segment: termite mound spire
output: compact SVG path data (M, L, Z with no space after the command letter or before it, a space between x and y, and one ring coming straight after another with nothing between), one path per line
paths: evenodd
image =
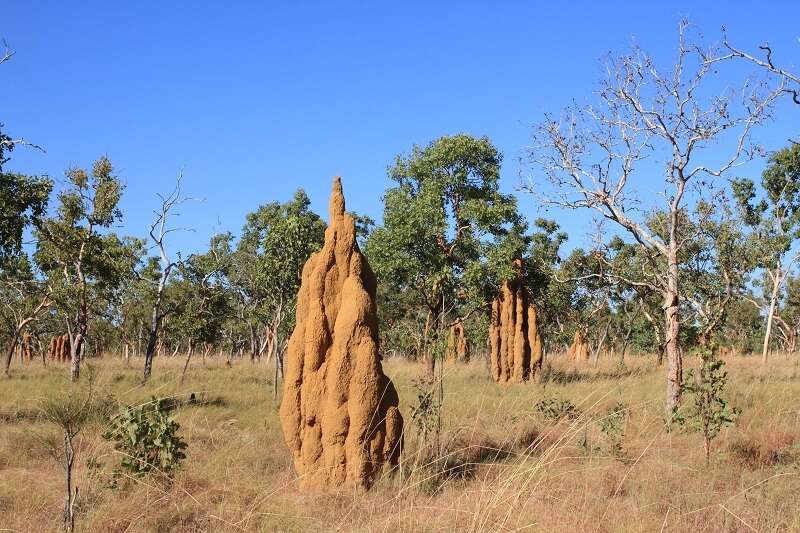
M514 261L515 278L504 282L498 295L492 302L489 333L490 349L490 367L492 379L497 382L522 382L536 376L542 364L542 347L538 329L536 310L531 297L523 282L523 264L520 258Z
M321 489L345 486L368 488L382 472L397 466L402 444L403 420L398 407L399 401L395 387L383 372L379 351L375 276L357 244L354 218L345 212L345 204L340 177L335 177L329 207L330 217L322 249L310 257L303 269L296 311L296 325L289 342L286 356L284 390L279 414L286 442L293 455L294 465L303 489Z

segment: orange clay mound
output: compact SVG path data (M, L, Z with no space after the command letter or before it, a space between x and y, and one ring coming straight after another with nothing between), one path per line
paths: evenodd
M450 327L449 331L446 355L447 360L451 362L468 362L470 357L469 347L466 336L466 332L462 321L459 319Z
M376 282L375 276L357 245L354 218L346 213L340 178L334 179L330 208L330 217L323 248L309 259L303 269L296 311L296 325L289 342L286 358L284 389L280 417L286 443L293 455L294 465L303 489L319 489L344 486L368 488L383 471L397 465L402 444L403 420L398 408L398 396L393 384L383 373L378 347L378 325L375 300Z
M48 359L55 361L59 361L64 362L70 360L71 355L70 352L70 339L68 334L63 334L63 335L52 337L48 351Z
M21 356L23 360L28 361L32 361L33 357L32 342L31 336L27 331L20 337L19 347Z
M514 264L518 274L516 280L504 282L500 293L492 303L489 337L490 345L490 367L492 378L498 382L522 382L536 375L542 364L542 348L537 323L536 310L527 291L522 284L522 260L515 260Z
M588 345L583 338L580 329L577 329L575 333L574 340L567 353L569 357L577 361L589 361L589 354Z

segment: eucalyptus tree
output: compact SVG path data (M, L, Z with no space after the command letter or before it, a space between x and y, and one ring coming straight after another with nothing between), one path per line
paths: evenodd
M87 335L90 313L101 298L118 289L122 278L128 275L137 261L142 246L141 242L134 239L123 240L110 230L122 217L118 204L124 187L114 172L111 161L106 157L101 157L94 163L90 174L81 168L71 168L66 172L67 187L58 193L58 204L55 214L42 220L35 232L37 243L35 259L53 288L53 298L60 311L71 316L66 319L68 332L71 338L70 376L73 381L79 377L81 357Z
M753 231L756 242L753 252L758 262L758 266L764 270L767 280L761 305L766 321L761 355L763 364L767 363L768 354L775 316L784 283L795 262L800 258L800 251L792 249L800 234L800 145L795 144L770 155L768 166L761 175L761 191L757 191L754 181L747 179L738 179L733 181L734 192L743 212L743 220Z
M635 321L641 317L652 333L652 342L643 342L643 335L639 332L637 346L640 349L644 348L656 351L658 366L663 363L666 336L663 322L660 318L663 303L652 264L659 259L652 257L647 249L626 241L619 236L615 236L608 243L601 258L604 262L604 273L612 284L614 294L625 315L630 315L630 321L624 335L625 343L622 352L623 356L629 340L638 326Z
M524 237L525 224L518 212L515 197L500 193L498 181L502 156L487 137L477 138L461 134L437 139L425 147L414 146L410 154L398 156L388 173L396 185L386 191L384 198L383 226L373 230L366 242L366 254L381 283L391 285L390 291L408 293L414 304L424 310L424 323L420 351L432 376L435 365L434 347L440 338L448 313L462 319L478 309L486 309L487 298L498 288L500 280L513 275L512 260L522 254L529 244Z
M189 348L182 376L184 376L197 344L205 344L207 349L220 340L224 324L230 313L231 306L230 295L225 284L225 277L230 266L229 234L220 234L211 238L208 252L201 254L193 254L177 266L178 277L167 288L165 298L170 303L171 327L187 339Z
M132 351L137 356L141 355L142 345L146 340L146 332L155 302L156 283L153 282L161 277L161 265L158 257L154 256L145 257L133 275L124 279L120 287L115 322L118 328L123 356L127 365ZM162 324L166 314L162 305L161 312Z
M769 120L775 103L784 91L783 83L755 85L746 80L741 81L742 90L736 90L737 80L725 77L726 72L716 61L722 51L686 40L688 23L681 22L676 60L668 69L662 68L656 60L637 47L630 53L608 61L605 75L595 102L589 106L572 105L558 118L549 116L535 128L530 158L535 177L530 180L528 188L548 204L570 209L590 210L615 225L637 245L645 249L663 302L666 355L666 410L671 413L679 402L683 371L680 343L681 321L681 252L689 241L681 237L684 209L702 200L718 179L727 178L732 169L764 152L753 140L754 129ZM650 210L641 206L647 197L663 203L651 205L665 213L664 235L658 235L648 228L644 219ZM717 90L719 82L732 89Z
M34 267L26 254L20 253L12 257L6 257L0 270L0 298L2 302L0 309L0 319L8 334L0 336L8 341L4 371L6 376L10 376L10 368L14 352L22 336L31 323L50 307L52 302L49 286L37 277Z
M52 180L44 176L30 176L18 173L6 172L4 166L9 160L8 154L15 148L10 138L2 132L2 124L0 124L0 139L8 141L8 145L0 144L0 269L7 258L16 256L22 251L24 232L34 226L46 213L48 202L53 186Z
M544 307L551 313L556 313L561 325L558 337L565 347L571 343L577 330L582 336L597 337L604 335L611 322L610 296L612 285L608 277L604 275L604 265L607 260L600 249L587 250L576 248L570 253L553 274L553 279L559 284L561 300L553 301ZM597 324L604 324L598 328Z
M4 308L0 311L8 335L0 335L8 341L4 374L9 375L11 360L19 339L25 330L51 303L49 286L37 275L23 246L26 232L37 226L45 215L53 183L49 178L6 172L3 167L9 160L8 154L15 146L11 138L0 131L0 185L0 291Z
M752 239L747 238L741 228L741 220L734 215L726 195L719 193L713 203L701 201L696 204L693 217L684 224L687 234L694 236L685 244L681 267L681 275L685 282L681 297L693 314L692 320L697 330L697 341L703 346L708 346L723 323L729 307L734 299L740 299L746 290L749 276L757 266L754 258L758 248Z
M241 236L232 255L230 267L227 278L237 306L236 315L248 326L251 342L251 360L260 357L263 351L279 365L290 334L294 326L294 313L303 267L311 255L320 249L324 241L325 224L317 214L310 210L310 200L302 189L298 189L287 203L272 202L261 206L255 211L247 215Z
M557 342L563 339L565 328L572 306L571 298L574 291L574 286L556 282L556 274L562 266L560 254L561 248L568 236L555 221L539 218L533 222L534 229L529 235L530 242L523 258L525 283L537 308L537 323L546 352Z
M800 333L800 276L791 274L786 277L784 294L779 311L775 316L775 320L779 331L783 339L785 350L790 353L795 353L797 349L797 340Z

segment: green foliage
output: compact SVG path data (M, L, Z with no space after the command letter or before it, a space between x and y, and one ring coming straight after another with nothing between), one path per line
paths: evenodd
M610 407L599 421L600 430L607 439L609 446L609 452L616 457L624 457L624 451L622 443L625 433L625 423L628 417L629 407L623 402L619 401Z
M503 272L510 277L511 260L522 253L527 243L521 236L524 223L517 212L515 198L499 193L498 184L501 155L487 138L475 138L465 135L439 138L424 148L414 147L410 155L397 157L395 164L389 171L389 177L398 184L385 193L384 226L374 230L367 243L367 254L379 278L418 292L432 308L440 301L439 295L446 295L448 300L480 297L479 304L484 303L486 291L496 290L497 275Z
M766 266L771 266L770 259L787 253L793 240L800 237L800 145L793 145L773 153L769 160L769 166L763 171L761 179L762 197L760 198L753 181L748 179L737 179L732 182L733 193L742 212L742 217L745 223L754 227L758 227L759 239L762 243L763 258Z
M227 278L238 307L238 318L249 326L252 332L261 331L267 323L279 346L287 338L294 326L294 310L303 267L311 255L320 249L324 241L325 224L319 216L310 210L310 200L302 189L298 189L291 200L285 203L272 202L261 206L254 212L248 214L236 250L231 255ZM360 219L360 230L366 232L370 222L366 219Z
M54 308L65 318L73 322L73 334L81 335L81 344L86 336L90 316L109 313L118 303L119 289L123 282L132 275L144 252L144 241L132 238L121 238L109 230L121 220L122 214L118 206L124 186L115 173L109 158L101 157L94 163L90 174L77 167L67 171L68 186L58 193L58 203L55 215L42 220L34 232L37 242L34 258L53 290Z
M0 267L2 267L9 256L17 255L21 250L24 231L32 225L36 225L45 214L49 197L53 184L52 180L46 177L26 176L21 174L0 172Z
M39 408L43 419L55 425L70 438L76 436L84 427L102 418L107 411L107 404L96 400L92 385L92 381L90 377L88 386L82 387L70 386L65 392L47 396L39 401Z
M516 198L499 192L499 174L502 156L487 137L477 138L465 135L438 138L424 148L414 146L410 154L398 156L388 175L397 184L386 191L384 198L383 226L372 230L365 244L365 253L379 281L379 300L392 302L394 306L380 306L381 322L391 328L399 324L419 339L413 352L434 359L430 349L445 322L444 315L463 316L484 307L499 287L501 280L512 276L512 259L522 256L530 240L525 235L526 224L517 211Z
M185 457L184 451L187 445L178 434L180 426L169 414L169 402L165 399L153 398L152 401L138 406L124 406L112 420L109 428L103 435L105 439L113 442L116 451L122 455L121 468L134 476L140 477L155 471L164 476L169 476Z
M562 420L573 420L578 418L581 414L580 409L576 406L568 399L563 399L551 397L546 397L534 404L534 411L550 422L558 422Z
M411 418L417 430L417 437L420 442L425 442L429 434L436 431L439 420L438 415L440 410L440 406L436 394L436 388L432 386L430 382L426 380L413 380L412 384L417 396L417 404L412 407Z
M707 460L709 456L711 441L718 435L722 428L733 425L741 411L736 407L730 407L724 396L727 383L727 373L724 369L725 364L722 360L716 357L710 348L700 350L701 363L698 374L693 369L687 372L682 388L685 401L684 405L678 408L673 417L673 421L679 425L702 434L704 441L704 451Z
M21 250L24 232L31 226L36 226L45 215L49 199L53 186L53 181L45 176L28 176L17 173L8 173L3 171L3 165L10 160L6 154L14 149L11 138L2 131L3 126L0 122L0 268L4 268L5 263L8 258L19 254Z
M178 266L178 278L166 288L167 305L172 316L172 327L178 330L191 344L216 342L219 338L221 330L230 311L231 305L224 284L226 270L229 266L229 234L221 234L212 238L207 253L192 255Z

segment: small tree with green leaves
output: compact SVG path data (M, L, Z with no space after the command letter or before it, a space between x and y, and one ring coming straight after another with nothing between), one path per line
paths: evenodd
M502 156L488 138L460 134L440 138L423 147L414 146L410 154L398 156L388 175L396 183L384 195L383 226L372 231L365 243L365 253L380 282L379 294L399 296L410 306L406 313L415 323L419 319L421 332L418 353L426 364L428 376L433 379L435 367L435 347L442 332L449 325L445 317L463 318L480 309L488 309L487 305L502 280L513 275L512 260L519 257L527 247L524 221L518 212L515 198L499 191L499 175Z
M249 329L252 361L265 352L268 361L274 358L275 370L273 393L277 398L277 383L289 337L294 327L296 301L303 267L311 255L321 248L324 241L325 224L317 214L310 210L310 200L302 189L298 189L291 200L285 203L272 202L261 206L254 212L248 214L236 249L232 256L227 278L236 307L236 317ZM360 225L363 232L369 225L369 220L360 217Z
M752 228L752 236L757 244L753 249L753 255L764 272L764 296L760 304L766 320L762 351L762 364L766 364L774 322L782 289L794 263L800 259L800 252L792 252L793 245L800 236L800 145L796 144L772 154L769 165L762 174L761 181L762 194L758 195L754 182L748 179L737 179L732 182L733 191L743 213L743 222Z
M614 456L618 458L623 458L625 454L622 443L625 435L625 423L628 417L629 409L628 405L622 401L618 401L608 409L604 415L598 422L601 431L608 441L609 445L609 452Z
M687 402L675 412L673 420L680 425L702 434L706 461L709 459L711 443L713 439L717 437L722 428L733 425L741 410L730 406L724 396L727 383L727 372L724 368L725 363L714 355L714 351L710 347L705 347L700 351L701 363L697 373L694 369L688 371L682 387Z
M554 423L564 420L574 420L580 417L581 413L580 409L576 406L568 399L564 399L552 397L545 397L534 405L534 410L541 416L548 421Z
M155 471L167 479L185 457L184 451L187 445L178 434L180 426L169 414L169 402L165 399L153 398L150 402L137 406L124 406L112 420L109 428L103 435L105 439L114 442L114 449L122 455L121 468L136 477L142 477Z
M58 194L58 205L55 215L42 220L36 229L37 247L35 259L53 288L55 306L65 315L69 331L71 356L70 376L73 381L79 378L81 360L92 311L96 311L96 304L115 292L124 277L131 273L141 254L142 242L135 239L121 239L109 230L121 221L122 214L119 208L123 185L115 174L110 159L101 156L93 165L91 173L77 167L67 170L68 186Z

